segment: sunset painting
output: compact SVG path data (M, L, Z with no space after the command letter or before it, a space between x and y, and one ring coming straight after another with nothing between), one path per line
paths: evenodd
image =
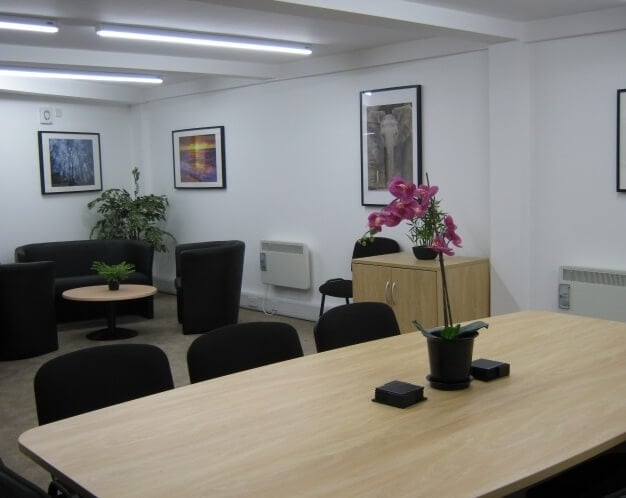
M175 184L176 188L225 188L224 163L224 127L215 127L213 128L203 128L173 131L173 145Z
M216 159L216 137L214 133L209 135L198 135L179 138L180 170L181 180L184 182L213 182L217 180Z

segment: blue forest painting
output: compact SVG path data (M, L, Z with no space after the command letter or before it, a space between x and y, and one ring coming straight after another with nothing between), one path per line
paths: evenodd
M89 139L53 138L49 139L50 165L50 179L52 187L65 187L95 185L95 165L94 158L93 141Z

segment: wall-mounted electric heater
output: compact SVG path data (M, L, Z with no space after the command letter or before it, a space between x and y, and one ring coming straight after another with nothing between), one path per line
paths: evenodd
M260 266L263 283L278 286L300 289L309 289L311 285L310 270L310 260L309 251L306 245L301 243L274 241L261 241L260 256Z
M626 272L622 271L566 266L560 266L559 271L559 308L569 310L573 313L581 315L619 321L626 321Z

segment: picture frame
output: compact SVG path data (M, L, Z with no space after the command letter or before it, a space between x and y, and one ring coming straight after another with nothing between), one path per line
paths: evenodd
M192 128L172 131L173 160L174 168L174 186L178 189L226 189L225 150L225 131L224 126L214 126L216 127Z
M626 89L619 89L617 92L617 142L616 165L616 188L617 192L626 192Z
M422 184L421 105L421 84L388 88L360 91L361 166L361 205L366 206L385 206L393 199L386 188L393 177L399 176L418 184Z
M38 131L40 170L41 192L44 195L53 194L102 191L102 183L100 134L84 132Z

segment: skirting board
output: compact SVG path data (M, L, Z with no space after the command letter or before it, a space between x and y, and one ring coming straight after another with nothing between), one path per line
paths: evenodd
M311 321L317 321L319 309L316 305L278 298L275 296L270 296L266 298L262 295L243 291L241 297L240 305L245 308L260 311L270 315L274 314L296 318Z
M275 296L264 297L266 296L243 290L240 303L241 307L264 312L270 315L274 314L296 318L311 321L317 321L319 313L319 304L304 303L291 300L278 298ZM172 281L161 279L154 277L154 286L161 292L169 294L175 294L175 288ZM330 309L334 304L328 303L326 309Z

